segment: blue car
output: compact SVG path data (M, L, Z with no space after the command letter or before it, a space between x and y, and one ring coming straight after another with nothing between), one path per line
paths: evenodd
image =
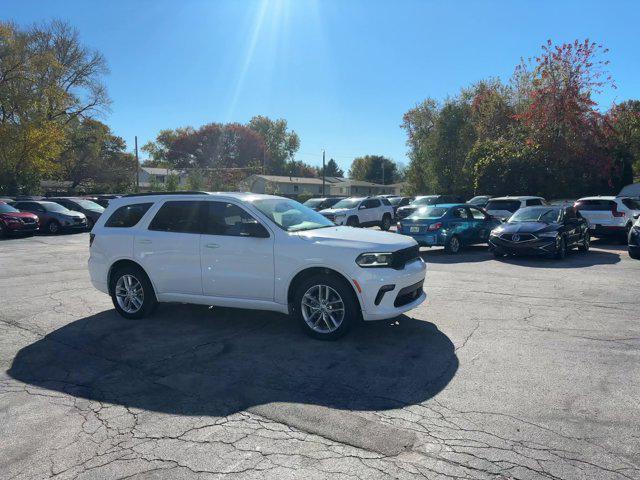
M493 217L477 206L466 204L440 204L442 205L427 206L416 211L406 218L398 222L398 233L413 237L422 246L444 246L447 253L456 254L464 246L484 243L488 242L490 231L502 223L499 219Z

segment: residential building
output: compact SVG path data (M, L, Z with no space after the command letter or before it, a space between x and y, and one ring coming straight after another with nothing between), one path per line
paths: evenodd
M265 193L289 196L306 195L322 195L322 178L316 178L284 176L254 174L239 183L240 190L256 193ZM359 181L341 177L325 177L325 195L338 196L363 196L389 194L399 194L404 184L383 185L364 181Z
M139 185L142 190L149 189L154 183L160 185L165 185L168 176L173 175L178 176L178 187L186 187L188 175L186 172L166 168L150 167L140 166L138 172Z

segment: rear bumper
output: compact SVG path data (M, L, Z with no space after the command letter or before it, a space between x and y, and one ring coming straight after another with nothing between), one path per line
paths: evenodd
M594 224L590 224L589 232L593 236L599 237L614 236L622 235L626 234L626 225L618 226L620 225L608 225Z
M400 232L403 235L409 236L415 239L417 243L421 246L444 246L446 243L446 235L435 231L430 234L412 234L406 232L407 228Z
M503 253L514 255L553 255L556 251L556 240L553 238L539 238L530 241L516 242L507 241L497 237L490 237L489 244L491 250L496 250Z

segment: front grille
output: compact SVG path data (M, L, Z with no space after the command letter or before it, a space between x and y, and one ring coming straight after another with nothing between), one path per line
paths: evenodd
M423 281L421 281L415 284L404 288L399 291L397 296L394 302L394 307L400 307L408 304L419 298L422 291Z
M323 214L323 216L331 221L335 221L335 215L333 214Z
M536 239L535 235L527 233L517 233L513 234L503 234L499 237L505 240L516 243L524 242L534 240Z
M20 219L23 224L31 225L36 223L36 220L32 218L27 218L23 217Z
M399 270L403 269L407 263L416 259L419 257L419 246L415 245L417 246L410 247L393 252L393 256L391 266L393 268Z

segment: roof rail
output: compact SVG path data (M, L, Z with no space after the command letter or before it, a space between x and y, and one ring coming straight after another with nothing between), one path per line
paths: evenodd
M166 195L187 195L198 194L207 195L209 192L201 191L172 191L170 192L146 192L127 194L123 196L124 198L133 197L143 196Z

